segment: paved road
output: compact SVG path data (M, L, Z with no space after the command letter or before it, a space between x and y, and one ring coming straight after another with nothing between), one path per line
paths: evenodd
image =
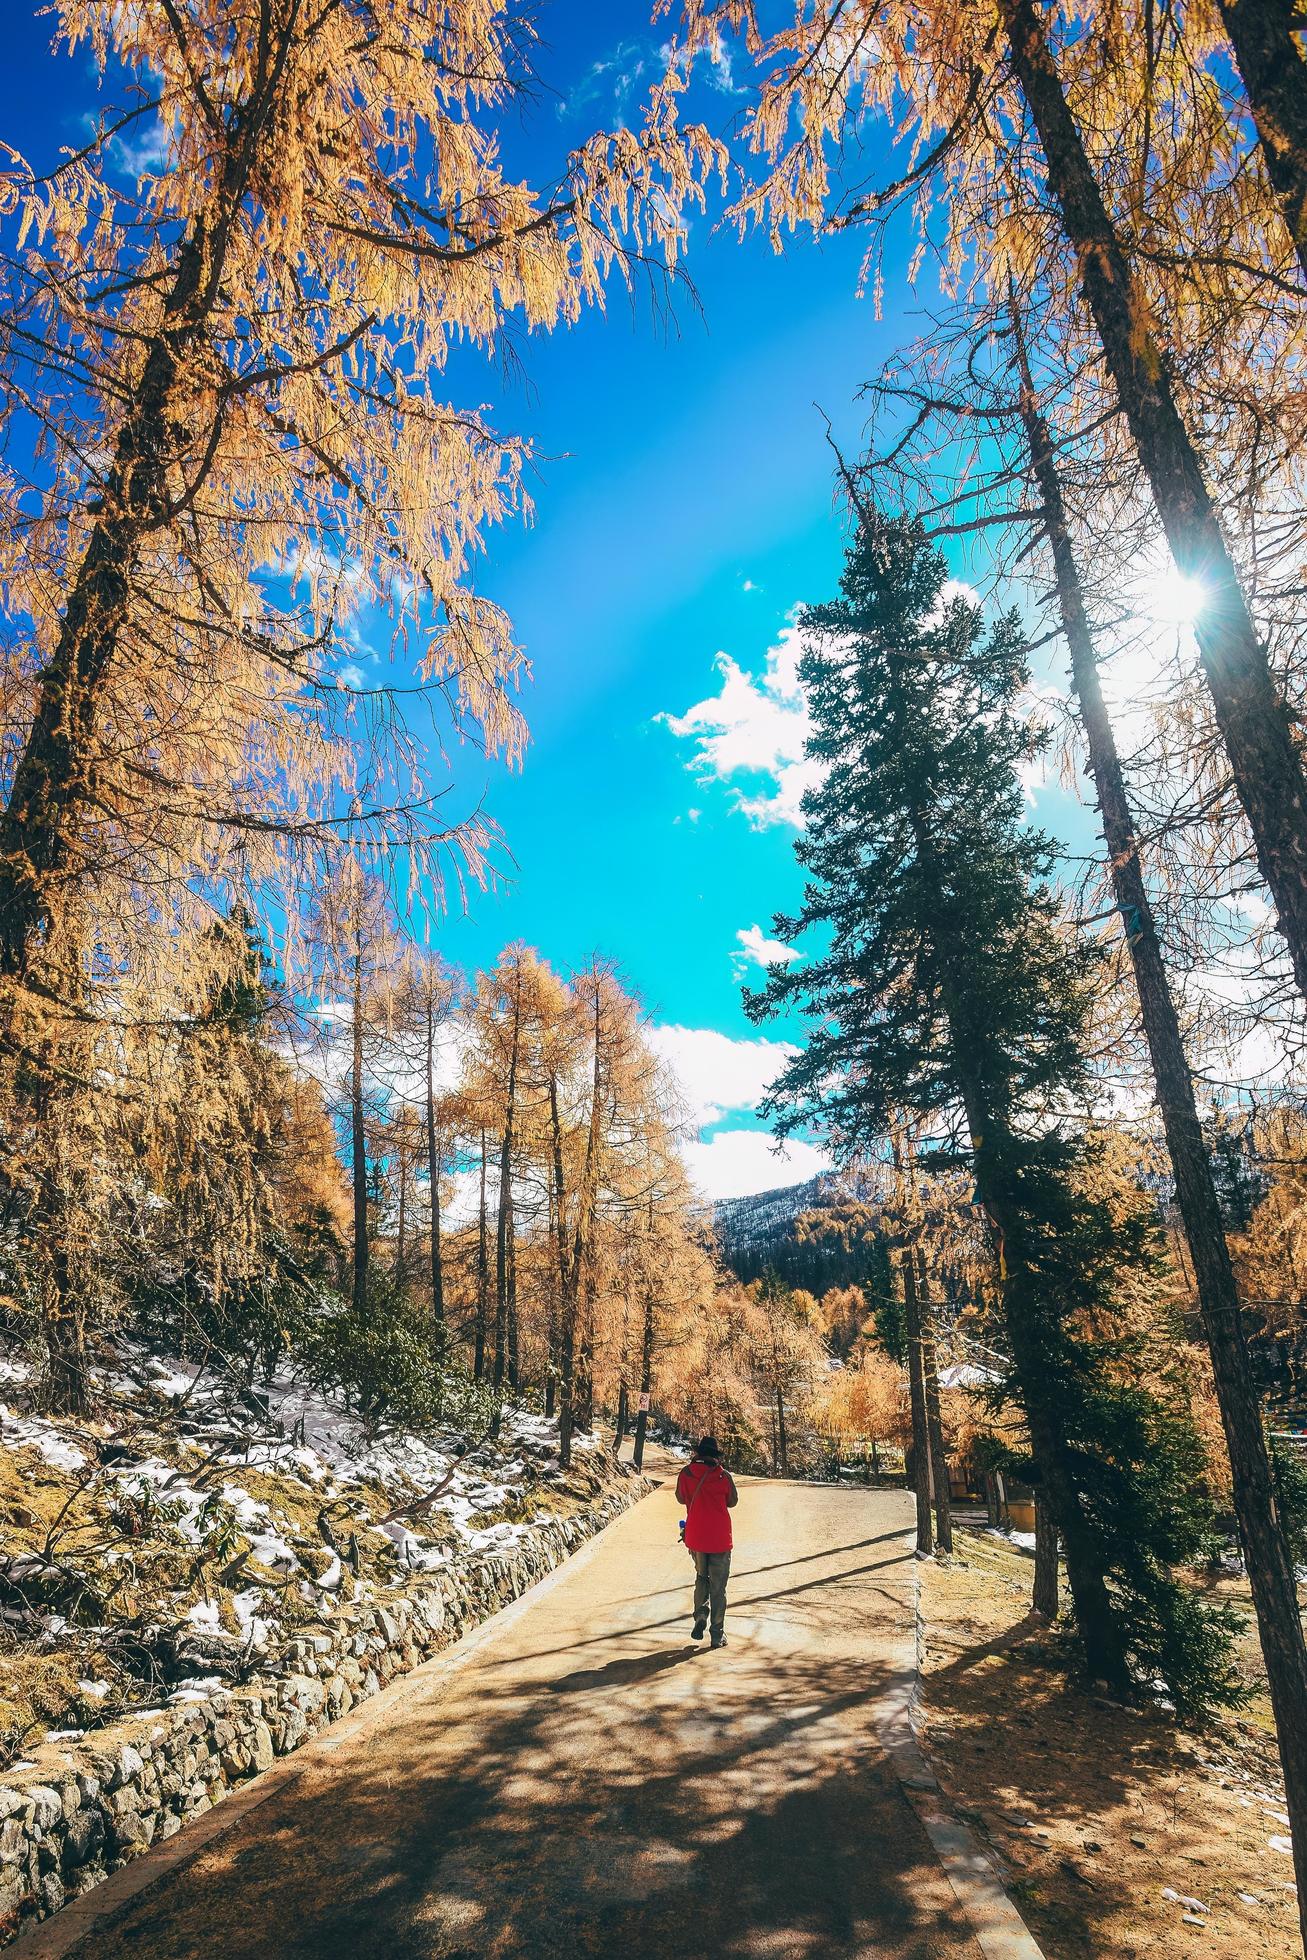
M302 1751L300 1773L79 1941L76 1960L491 1960L571 1960L571 1956L785 1956L787 1960L979 1960L942 1871L875 1738L876 1701L901 1659L911 1565L903 1547L909 1509L903 1496L747 1482L742 1487L726 1649L713 1653L689 1643L688 1559L676 1541L674 1497L666 1487L621 1519L462 1658L457 1649L386 1692L386 1700Z

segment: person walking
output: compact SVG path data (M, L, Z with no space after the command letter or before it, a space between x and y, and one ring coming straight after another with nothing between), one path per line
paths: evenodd
M733 1540L729 1512L739 1503L735 1483L723 1466L716 1439L711 1435L701 1438L690 1461L679 1474L676 1486L677 1501L687 1507L682 1536L695 1564L692 1639L701 1640L707 1624L710 1628L712 1649L725 1647L724 1619Z

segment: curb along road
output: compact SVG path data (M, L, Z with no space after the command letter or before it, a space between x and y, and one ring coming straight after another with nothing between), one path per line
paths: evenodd
M898 1681L881 1700L883 1711L877 1726L906 1796L921 1821L962 1908L973 1927L986 1960L1046 1960L1014 1904L977 1836L950 1809L920 1741L921 1667L926 1633L921 1605L920 1568L914 1552L911 1588L913 1623L896 1656Z

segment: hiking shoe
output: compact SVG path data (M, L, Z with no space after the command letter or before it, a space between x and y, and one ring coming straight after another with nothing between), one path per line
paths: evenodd
M691 1638L696 1641L701 1640L705 1633L706 1622L699 1620L695 1620L692 1626L691 1633Z
M726 1636L724 1634L713 1636L710 1644L712 1649L724 1648L727 1644Z

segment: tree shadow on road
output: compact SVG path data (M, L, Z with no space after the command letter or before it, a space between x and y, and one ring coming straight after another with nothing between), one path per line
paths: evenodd
M693 1668L678 1665L694 1653L651 1651L555 1681L526 1679L460 1670L443 1696L421 1697L390 1727L268 1801L177 1876L165 1880L95 1935L94 1960L373 1960L567 1960L589 1955L673 1960L764 1955L796 1960L980 1960L953 1896L874 1736L874 1703L893 1678L889 1663L874 1656L779 1655L748 1641Z
M846 1545L835 1545L818 1552L805 1554L795 1558L778 1561L769 1565L737 1568L733 1573L733 1582L738 1585L742 1580L821 1561L834 1561L846 1556L850 1552L893 1541L905 1541L910 1535L908 1527L904 1526ZM680 1587L664 1587L651 1592L633 1595L633 1601L655 1599L679 1592Z
M775 1606L792 1599L813 1594L828 1598L844 1588L850 1591L865 1591L863 1583L870 1574L906 1566L902 1554L809 1578L789 1587L779 1587L770 1592L752 1594L741 1591L742 1580L755 1574L732 1575L729 1593L729 1612L736 1616L747 1615L754 1607ZM685 1609L649 1622L642 1622L634 1627L616 1625L599 1633L558 1646L538 1648L527 1659L546 1659L556 1654L638 1637L662 1634L667 1630L683 1626L690 1617L691 1576L685 1583ZM483 1664L487 1670L517 1666L523 1657L514 1652L499 1656L488 1656ZM857 1547L841 1547L840 1554ZM757 1568L758 1572L782 1568ZM637 1597L659 1597L655 1594Z

